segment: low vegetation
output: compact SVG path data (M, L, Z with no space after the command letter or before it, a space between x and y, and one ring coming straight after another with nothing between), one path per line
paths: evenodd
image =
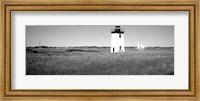
M82 48L81 47L77 48L73 47L69 48L55 48L57 47L49 48L32 48L30 47L26 49L26 74L29 75L174 75L174 48L164 48L160 47L154 48L148 48L142 51L136 51L134 47L126 48L126 53L110 53L110 47L94 47L90 48L86 47Z

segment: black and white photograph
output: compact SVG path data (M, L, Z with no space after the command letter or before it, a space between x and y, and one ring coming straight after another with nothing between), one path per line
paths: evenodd
M26 25L25 41L26 47L26 75L174 75L174 25Z

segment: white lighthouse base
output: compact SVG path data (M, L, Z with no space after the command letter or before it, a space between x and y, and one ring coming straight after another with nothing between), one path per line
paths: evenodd
M121 35L117 33L113 33L111 36L111 50L112 54L114 52L125 52L124 43L124 34L121 34Z

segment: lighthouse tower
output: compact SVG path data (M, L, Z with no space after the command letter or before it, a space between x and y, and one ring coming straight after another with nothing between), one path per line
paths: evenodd
M115 29L111 29L111 52L125 52L124 43L124 34L125 30L120 28L120 26L115 26Z

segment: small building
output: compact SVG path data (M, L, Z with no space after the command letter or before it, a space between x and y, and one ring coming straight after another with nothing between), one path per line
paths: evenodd
M115 26L115 28L113 29L111 29L111 52L125 52L124 43L124 34L125 30L120 28L120 26Z

